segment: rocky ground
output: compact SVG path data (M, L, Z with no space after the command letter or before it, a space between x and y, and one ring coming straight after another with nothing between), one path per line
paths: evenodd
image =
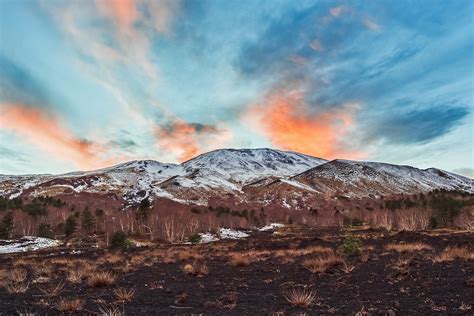
M348 315L472 315L474 311L474 233L463 231L443 231L390 233L368 229L320 229L298 226L288 226L274 230L252 232L249 237L236 240L222 240L204 244L188 245L154 245L114 252L98 248L71 245L25 253L0 255L0 315L11 315L31 313L39 315L71 314L137 315L197 315L315 315L325 314Z

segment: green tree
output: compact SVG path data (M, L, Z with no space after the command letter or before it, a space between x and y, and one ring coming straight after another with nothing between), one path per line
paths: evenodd
M136 220L141 223L146 222L149 216L149 215L151 204L150 200L147 198L145 198L141 200L141 201L136 212Z
M82 213L81 220L82 227L88 232L89 232L94 228L95 224L95 218L92 213L87 206Z
M43 223L41 223L38 228L38 237L48 238L53 239L54 237L53 231L52 230L49 224Z
M64 232L66 236L66 237L70 237L76 230L77 226L76 220L74 216L69 216L67 220L66 221L64 228Z
M1 222L0 223L0 238L3 239L8 239L14 227L14 221L13 212L8 212L3 218Z

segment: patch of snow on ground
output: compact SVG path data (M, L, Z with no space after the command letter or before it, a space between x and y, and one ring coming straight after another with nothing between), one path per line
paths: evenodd
M25 236L18 240L5 240L0 243L0 254L11 253L16 253L21 252L32 251L57 246L61 244L61 241L46 238L30 236Z
M274 229L283 227L286 225L279 223L272 223L270 224L265 226L259 229L259 231L265 231L274 230Z
M249 234L246 233L242 231L226 228L221 228L217 234L207 233L201 233L199 234L201 238L200 243L207 243L217 241L221 239L239 239L249 237Z

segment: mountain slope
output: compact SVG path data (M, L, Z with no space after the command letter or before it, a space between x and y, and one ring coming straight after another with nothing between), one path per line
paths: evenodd
M211 200L219 202L230 198L236 203L247 203L251 201L263 204L276 203L290 207L298 203L321 198L329 199L335 196L343 196L355 198L406 193L410 194L431 191L436 189L457 190L473 193L473 180L434 168L423 170L408 166L401 166L383 163L342 160L330 161L297 153L270 149L222 149L200 155L181 164L167 164L151 160L133 161L98 170L85 172L76 172L60 175L0 176L0 195L8 197L50 195L66 195L88 193L103 195L111 195L123 200L125 205L137 203L145 197L156 198L160 197L186 204L206 204Z

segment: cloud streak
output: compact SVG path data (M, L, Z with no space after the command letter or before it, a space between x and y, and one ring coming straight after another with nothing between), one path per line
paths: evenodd
M312 111L304 101L302 93L298 91L277 90L268 95L263 102L250 106L244 115L244 121L268 137L273 146L287 150L291 150L326 158L360 158L365 154L352 150L344 144L344 140L350 129L354 127L354 114L359 108L359 104L349 103L339 108L331 110Z
M77 167L87 169L91 169L108 166L116 161L105 158L105 148L98 144L84 139L78 138L60 124L58 118L48 114L46 112L19 104L10 104L0 103L0 129L8 132L12 132L28 142L48 153L53 159L56 158L73 163Z
M169 153L180 161L184 161L192 158L201 153L212 150L221 148L230 141L232 136L228 129L218 127L210 125L206 125L195 123L188 123L183 120L175 118L171 123L162 126L158 126L155 133L157 146L161 151Z

